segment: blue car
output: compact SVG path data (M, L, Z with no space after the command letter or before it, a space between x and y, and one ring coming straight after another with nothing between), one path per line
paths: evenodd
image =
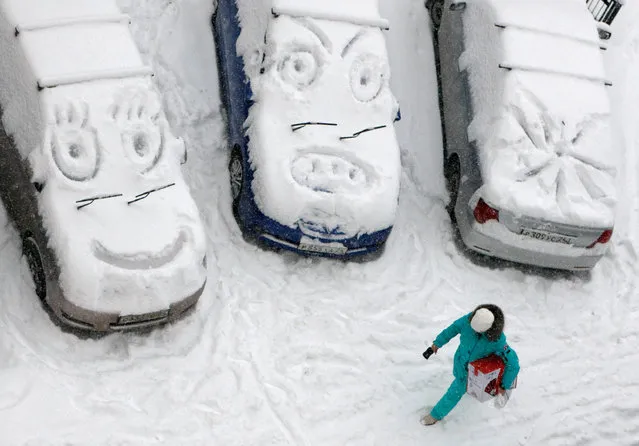
M247 0L220 0L211 21L216 47L221 97L227 116L228 143L231 150L229 169L234 216L245 238L272 248L290 250L301 254L345 258L381 252L393 227L397 209L401 168L400 153L393 124L400 117L398 104L389 87L390 73L384 33L389 23L378 15L377 0L356 9L342 6L338 0L312 1L277 0L267 6Z

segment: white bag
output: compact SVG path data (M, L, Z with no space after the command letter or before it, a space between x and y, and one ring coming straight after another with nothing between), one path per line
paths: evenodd
M507 389L504 393L501 394L497 394L494 398L494 407L498 409L501 409L506 406L506 405L509 400L512 390L511 389Z

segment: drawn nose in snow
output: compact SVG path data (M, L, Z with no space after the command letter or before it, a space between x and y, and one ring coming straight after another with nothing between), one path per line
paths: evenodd
M315 153L310 153L301 155L294 160L291 167L293 179L299 184L315 191L330 193L357 193L362 191L368 187L369 183L369 177L362 166L358 165L357 163L336 155Z

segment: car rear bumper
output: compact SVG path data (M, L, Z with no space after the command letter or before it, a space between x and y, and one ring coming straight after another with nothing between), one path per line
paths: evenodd
M570 248L559 249L554 252L543 251L520 246L515 243L510 243L477 230L472 214L469 210L461 215L457 211L457 224L464 244L471 250L487 255L510 261L539 267L573 271L591 270L604 255L602 251L593 249L593 253L584 255L578 253L586 250L582 248L575 248L574 255L564 253Z

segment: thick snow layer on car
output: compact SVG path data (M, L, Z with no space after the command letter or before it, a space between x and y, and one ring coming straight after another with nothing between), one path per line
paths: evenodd
M383 24L387 23L379 14L378 0L350 0L346 2L339 0L236 0L242 29L237 44L238 54L242 55L248 65L259 61L259 56L263 49L264 39L270 19L273 17L273 12L282 12L296 15L302 18L308 17L338 20L361 24Z
M116 3L109 1L66 1L53 8L37 8L42 2L5 1L1 33L5 50L2 67L9 76L1 81L3 107L7 113L6 128L33 169L33 180L45 186L37 201L49 238L60 267L60 283L66 298L74 304L89 310L127 314L143 313L164 309L196 292L204 283L206 273L204 264L205 240L199 213L180 172L180 162L185 152L184 142L172 134L150 76L144 75L142 60L128 28L128 21L122 21ZM35 88L42 80L49 80L55 88ZM16 96L24 101L12 101Z
M264 214L292 227L297 226L315 236L314 226L321 226L321 233L334 233L343 238L391 227L395 218L399 188L400 161L393 121L397 113L397 103L389 87L390 73L384 35L380 28L344 22L294 17L283 14L277 18L272 18L268 28L262 74L258 69L248 69L255 102L250 110L247 125L250 142L250 160L255 171L252 187L258 205ZM319 122L323 125L293 126L305 122Z
M356 24L365 25L378 26L384 28L388 27L388 22L380 16L378 5L378 0L350 0L346 2L339 0L273 0L274 12L280 12L299 17L306 17L321 18L336 21L345 21Z
M546 220L591 227L611 227L614 221L616 156L611 140L609 96L605 85L607 81L596 25L582 0L481 0L469 2L464 18L464 30L467 48L460 61L460 66L468 69L475 117L469 129L470 140L478 144L485 187L483 195L492 205Z

